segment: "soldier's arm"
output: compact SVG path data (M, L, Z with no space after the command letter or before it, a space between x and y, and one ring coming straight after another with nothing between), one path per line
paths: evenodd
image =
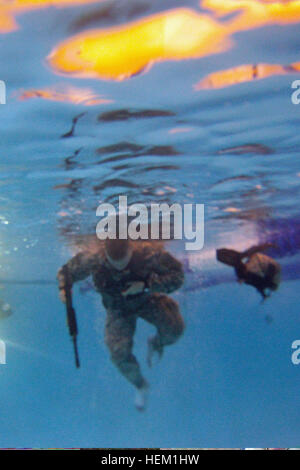
M95 256L93 256L89 253L85 252L80 252L75 256L68 261L63 267L59 269L57 277L59 284L59 288L62 293L62 295L65 288L65 278L63 272L63 268L66 266L68 269L69 277L69 281L72 285L76 282L86 279L92 272L96 262Z
M269 243L265 243L265 244L254 246L250 248L241 254L242 259L252 256L254 254L258 253L262 253L266 251L271 248L277 248L277 246L273 244Z
M184 273L182 264L170 254L166 252L162 252L156 259L155 266L153 266L153 270L150 274L147 284L149 288L152 292L161 292L170 293L180 288L184 281Z

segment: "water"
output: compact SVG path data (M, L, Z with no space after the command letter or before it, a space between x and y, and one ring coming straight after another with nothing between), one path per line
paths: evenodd
M183 6L200 12L198 2L169 0L162 5L158 1L127 3L108 2L21 12L15 17L20 29L1 34L1 77L7 84L7 104L0 107L1 159L0 191L1 257L1 279L19 282L3 283L1 298L10 304L14 314L0 322L0 338L7 343L7 364L0 367L2 385L0 447L299 447L299 368L291 363L291 343L300 337L300 322L298 308L299 277L298 240L299 158L298 154L300 107L291 103L291 82L300 78L300 73L283 73L222 88L196 90L195 86L209 74L245 64L292 64L299 60L299 25L296 17L282 26L270 21L262 27L242 28L235 34L233 47L219 54L203 53L202 57L154 63L151 69L122 81L67 76L56 73L45 59L61 41L89 28L106 28ZM84 295L77 286L74 295L80 330L79 343L82 366L79 371L74 368L72 346L67 333L64 309L58 298L55 276L58 269L71 255L69 240L73 234L93 233L98 220L95 211L100 201L115 202L120 194L128 195L128 202L204 203L206 207L205 249L199 254L185 254L183 245L169 246L182 260L188 260L194 271L188 273L185 287L174 295L179 302L187 327L182 340L167 350L164 359L152 370L145 369L146 339L152 329L140 321L135 344L135 351L151 384L148 412L139 415L132 406L133 390L111 365L102 337L105 313L98 296L92 290ZM275 234L283 241L278 256L284 267L284 280L279 290L264 304L253 288L236 284L230 269L216 263L213 250L222 246L245 248ZM64 102L69 86L78 91L90 90L82 103ZM56 91L55 99L29 98L28 92L51 89ZM107 13L94 14L105 3Z

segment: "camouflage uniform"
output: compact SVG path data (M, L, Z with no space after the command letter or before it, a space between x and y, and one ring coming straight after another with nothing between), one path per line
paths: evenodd
M181 263L160 247L156 247L146 243L139 242L134 245L132 257L127 267L122 271L115 270L107 260L102 249L97 253L81 252L71 259L67 264L72 283L82 280L92 274L96 289L102 296L103 304L107 312L105 331L105 341L109 349L113 363L117 366L121 373L137 388L142 388L146 383L141 373L139 365L132 351L137 319L142 318L156 327L157 331L153 345L157 351L162 351L163 347L175 343L184 331L184 322L179 311L178 303L163 293L171 293L182 286L184 276ZM131 282L144 281L147 288L145 292L125 297L121 294L129 287ZM62 278L61 269L58 274L58 279Z

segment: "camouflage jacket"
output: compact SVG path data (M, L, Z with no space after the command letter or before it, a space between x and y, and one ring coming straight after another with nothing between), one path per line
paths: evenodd
M139 242L134 245L132 258L125 270L119 271L113 268L107 260L102 249L99 252L93 253L82 251L72 258L66 265L68 268L72 284L82 280L92 275L96 289L102 296L103 303L106 309L112 310L131 311L141 307L151 293L155 292L170 293L180 288L184 280L184 275L181 263L161 247L153 246ZM142 293L125 297L121 294L128 288L131 282L143 281L147 289ZM62 271L58 271L58 278L61 283L62 278Z

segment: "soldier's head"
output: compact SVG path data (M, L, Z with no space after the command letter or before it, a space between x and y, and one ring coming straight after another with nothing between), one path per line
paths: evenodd
M113 239L105 239L105 252L107 259L112 266L116 269L120 271L124 270L128 265L131 259L132 255L132 247L129 240Z

